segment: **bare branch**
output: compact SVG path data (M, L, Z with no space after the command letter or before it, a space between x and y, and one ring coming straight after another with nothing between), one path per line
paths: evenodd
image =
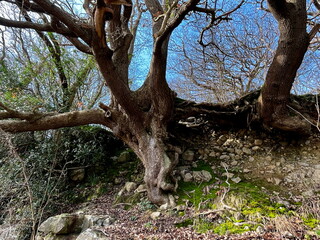
M93 11L90 7L91 0L84 0L84 2L83 7L86 12L88 15L88 16L93 17Z
M188 13L194 9L199 2L201 0L189 0L189 1L182 5L177 12L174 18L168 22L168 23L164 30L158 34L156 42L156 46L157 45L160 47L161 44L172 32L182 21Z
M92 49L86 45L84 44L77 38L65 36L77 49L84 53L88 54L93 55Z
M313 0L313 3L318 10L320 11L320 2L317 0Z
M74 18L67 12L60 8L55 4L51 2L48 0L35 0L33 1L39 5L39 6L45 10L47 14L49 14L53 16L64 24L73 32L79 37L83 39L86 43L91 44L91 30L90 28L90 32L85 30L85 28Z
M319 31L320 29L320 24L316 24L312 29L309 34L309 36L310 42L312 40Z
M0 129L5 131L14 133L18 132L35 131L39 131L52 129L56 129L64 127L70 127L91 124L102 124L106 125L107 124L104 111L99 109L95 109L91 110L77 111L65 113L52 113L49 115L43 114L43 116L38 119L33 121L19 120L0 120ZM25 114L30 116L33 115L35 116L35 113L18 113L21 115ZM6 113L0 112L0 116L4 116Z

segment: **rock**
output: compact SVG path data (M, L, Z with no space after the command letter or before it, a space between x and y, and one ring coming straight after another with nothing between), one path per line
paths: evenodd
M81 232L84 219L84 215L70 214L63 214L55 216L49 218L40 225L38 229L39 231L44 233L45 234L53 233L56 234L64 234L77 233Z
M160 217L161 213L162 212L154 212L150 214L150 217L154 220Z
M259 226L256 228L256 232L259 233L264 233L264 228L261 226Z
M275 185L279 185L282 181L281 179L277 178L273 178L273 181Z
M186 182L191 182L193 179L193 177L191 173L187 172L186 174L182 175L183 181Z
M226 172L222 174L222 176L226 176L228 178L232 178L234 175L235 174L228 172Z
M216 155L217 154L213 151L209 153L209 157L215 157Z
M198 183L205 182L209 182L212 178L212 177L211 173L205 170L201 170L203 171L193 171L193 175L194 181Z
M122 151L117 159L117 162L122 163L129 162L131 158L130 156L130 152L126 151L123 152Z
M231 165L234 166L238 165L238 162L237 161L233 161L232 160Z
M182 159L186 161L193 161L194 159L194 157L195 153L191 150L189 149L185 151L182 155Z
M253 151L257 151L261 148L258 146L253 146L252 149Z
M237 183L241 182L242 179L239 177L234 178L230 179L235 183Z
M252 171L249 169L243 169L243 173L248 173Z
M140 193L148 191L147 190L146 184L142 184L138 186L134 192L136 193Z
M108 226L114 223L115 221L115 219L107 215L85 215L84 218L82 226L82 231L83 231L89 228L96 227L101 227Z
M250 162L256 161L255 160L255 158L251 156L250 156L248 160Z
M272 161L272 157L270 156L268 156L264 159L267 161Z
M313 182L320 183L320 169L316 168L312 176L312 179L315 181Z
M259 139L257 139L254 141L254 145L257 146L261 146L263 144L263 140Z
M218 158L221 160L228 160L231 158L227 155L222 155Z
M246 147L243 147L242 149L243 153L248 154L246 155L251 155L251 153L252 153L250 149Z
M81 233L76 239L77 240L110 240L112 239L108 237L101 231L97 230L87 229L87 230Z
M74 234L62 235L58 235L50 234L44 237L40 237L39 235L36 239L37 240L76 240L78 236L78 234Z
M235 152L237 155L242 155L243 153L244 152L240 149L237 149L236 147Z
M228 168L229 167L227 163L223 162L221 162L220 165L221 166L225 168Z
M126 182L124 188L128 193L132 192L137 188L137 184L134 182Z
M83 180L85 177L85 169L83 168L79 169L75 169L70 171L70 175L69 175L71 180L75 182L79 182L83 181Z

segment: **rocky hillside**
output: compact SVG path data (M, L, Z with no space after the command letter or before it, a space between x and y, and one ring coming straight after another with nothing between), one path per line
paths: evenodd
M91 188L90 200L76 205L69 205L65 210L65 214L49 218L39 226L37 240L57 239L61 240L74 239L79 240L102 239L320 239L320 142L319 133L306 138L263 133L256 131L239 130L234 132L220 131L199 135L182 147L181 161L174 172L175 177L179 180L179 187L172 197L176 204L173 209L165 205L157 207L150 203L147 199L143 182L143 168L131 152L127 150L112 157L118 167L117 172L113 175L112 182L106 182L107 190L99 194L101 185ZM0 239L16 239L9 237L10 228L3 228Z

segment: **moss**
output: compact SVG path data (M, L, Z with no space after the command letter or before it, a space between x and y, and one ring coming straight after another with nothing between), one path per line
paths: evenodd
M255 230L256 228L257 227L251 224L244 224L238 225L233 222L229 221L226 222L219 225L213 229L213 232L220 235L224 235L228 233L231 234L240 234L249 231Z
M187 219L179 223L176 223L175 226L179 228L183 227L187 227L191 225L193 225L193 219Z
M302 218L303 221L305 225L312 229L314 229L320 225L320 220L313 218Z

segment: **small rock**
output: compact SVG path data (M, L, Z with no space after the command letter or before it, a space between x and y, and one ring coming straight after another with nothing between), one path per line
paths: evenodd
M243 173L248 173L252 171L249 169L245 169L244 168Z
M213 151L209 153L209 157L215 157L216 155L217 154Z
M239 177L234 178L230 179L235 183L237 183L241 182L242 179Z
M159 207L159 209L162 211L164 211L169 209L169 204L167 203L164 204Z
M272 157L270 156L268 156L264 159L267 161L272 161Z
M147 190L146 184L142 184L138 186L134 192L136 193L140 193L148 191Z
M234 166L238 165L238 162L237 161L233 161L232 160L231 165Z
M182 176L184 182L190 182L194 179L193 178L192 174L188 172L187 174L186 172L186 174Z
M204 182L209 182L212 178L212 177L211 173L205 170L201 170L203 171L193 171L193 175L194 181L199 182L197 183Z
M226 176L227 178L231 178L235 175L232 173L226 172L222 174L222 176Z
M243 153L248 154L246 155L251 155L251 153L252 153L250 149L246 147L243 147L242 149Z
M225 168L228 168L229 167L227 163L223 162L221 162L220 165L221 166Z
M186 161L190 161L190 162L194 160L194 155L195 155L193 151L189 149L185 151L182 155L182 159Z
M137 184L134 182L126 182L124 188L128 193L129 191L129 193L134 191L137 187Z
M253 146L252 149L253 151L257 151L261 148L258 146Z
M281 179L277 178L273 178L273 183L274 181L275 185L279 185L282 181Z
M243 154L243 151L241 149L237 149L236 147L235 152L236 154L241 155Z
M255 160L254 157L250 156L248 160L249 162L253 162Z
M228 160L231 158L227 155L222 155L218 158L221 160Z
M162 212L154 212L150 214L150 217L154 220L160 217L161 213Z
M259 226L256 228L256 232L259 233L263 233L264 232L264 228L261 226Z
M259 139L257 139L254 141L254 145L257 146L261 146L263 144L263 140Z

